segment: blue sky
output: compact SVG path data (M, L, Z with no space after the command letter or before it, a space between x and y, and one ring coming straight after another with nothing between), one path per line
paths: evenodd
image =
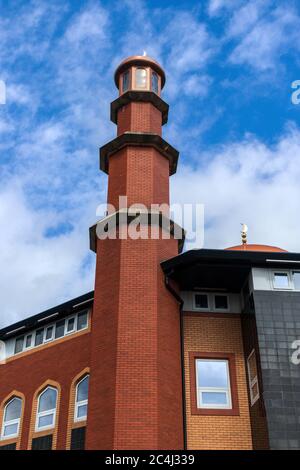
M112 79L114 70L124 57L146 51L163 65L168 77L163 96L170 105L169 123L164 130L164 137L181 152L177 176L172 176L171 189L172 202L205 203L205 247L220 248L239 243L240 221L249 224L249 242L274 244L293 251L300 251L299 230L300 182L300 107L291 103L291 82L300 79L300 10L298 2L264 0L150 1L133 0L117 1L0 1L0 79L5 81L7 89L7 105L0 105L0 222L1 226L0 283L2 301L1 326L93 289L94 255L88 251L88 227L96 221L96 206L106 200L107 177L98 170L98 148L115 136L116 128L109 120L109 103L118 96Z

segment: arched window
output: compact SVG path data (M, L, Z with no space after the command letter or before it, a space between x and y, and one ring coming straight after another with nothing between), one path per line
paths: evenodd
M136 88L145 89L147 86L147 72L145 68L138 68L136 69L135 78L135 82Z
M122 92L125 93L129 88L129 72L127 69L127 71L123 73L122 78Z
M79 381L76 387L75 404L75 411L74 420L77 421L85 420L87 418L88 398L89 376L90 375L86 375L81 381Z
M1 435L2 439L17 437L19 433L21 415L22 405L22 399L15 397L8 402L4 409L3 422Z
M40 431L46 429L53 428L55 425L56 412L57 400L57 389L49 386L39 395L37 410L36 425L36 431Z
M151 81L152 91L155 91L153 92L158 93L159 89L158 91L158 77L157 73L156 73L152 71L152 76L151 74L152 79Z

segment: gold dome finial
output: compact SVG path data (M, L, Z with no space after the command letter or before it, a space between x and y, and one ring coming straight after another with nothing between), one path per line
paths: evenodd
M242 243L243 245L247 244L247 238L248 226L246 224L242 223L241 222L242 228L241 233Z

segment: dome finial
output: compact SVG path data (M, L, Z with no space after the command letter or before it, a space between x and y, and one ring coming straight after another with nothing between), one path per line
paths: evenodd
M241 222L242 228L241 232L242 244L245 245L247 244L247 238L248 226L246 224L242 223Z
M144 49L143 54L144 57L147 56L147 53Z

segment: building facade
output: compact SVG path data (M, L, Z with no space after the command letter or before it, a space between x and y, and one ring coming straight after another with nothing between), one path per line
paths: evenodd
M222 250L192 250L183 252L184 231L169 218L169 179L176 171L179 154L162 136L162 126L168 121L168 106L161 97L166 75L157 62L146 56L135 56L124 60L116 70L115 81L120 96L111 103L111 119L117 126L117 137L100 149L100 167L108 176L107 215L90 229L90 246L96 255L95 290L89 293L0 330L0 449L228 449L300 449L300 368L297 352L297 342L300 338L300 254L290 253L275 247L247 244ZM138 230L142 237L130 236Z

